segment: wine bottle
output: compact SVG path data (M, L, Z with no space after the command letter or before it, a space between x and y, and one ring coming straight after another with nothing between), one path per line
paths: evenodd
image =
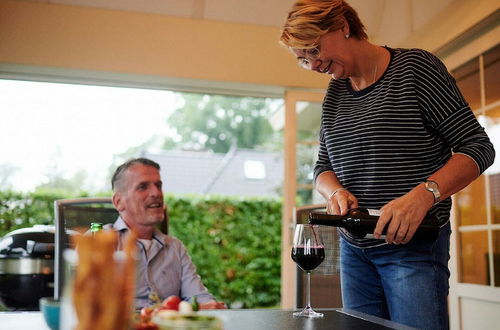
M357 238L373 238L373 233L379 218L379 211L370 209L356 208L357 209L352 209L345 215L331 215L324 212L313 212L309 214L309 223L312 224L341 227L344 228ZM424 240L431 241L436 240L439 234L440 225L438 219L434 216L427 215L423 220L417 229L413 237ZM383 230L382 235L385 236L389 222Z
M97 222L92 222L90 226L90 231L93 237L98 231L99 231L103 229L103 223Z

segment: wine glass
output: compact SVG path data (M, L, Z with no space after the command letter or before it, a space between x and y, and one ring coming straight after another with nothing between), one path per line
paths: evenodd
M318 225L298 224L295 227L293 244L291 256L294 261L307 275L307 281L306 292L307 300L306 305L302 311L293 313L294 316L309 317L323 317L323 313L317 313L312 309L310 299L310 275L311 271L321 264L325 258L325 252L320 230Z

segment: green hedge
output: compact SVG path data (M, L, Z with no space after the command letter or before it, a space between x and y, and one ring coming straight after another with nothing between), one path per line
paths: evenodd
M9 191L0 191L0 236L3 236L9 232L19 228L30 227L36 224L53 224L53 201L60 198L67 198L64 194L56 192L36 193L31 193L27 194Z
M218 197L188 196L181 197L168 195L165 197L169 210L170 222L169 226L170 234L182 240L189 252L205 285L217 298L232 307L252 308L277 306L280 301L280 280L281 202L273 199L254 199L248 200ZM53 223L53 200L74 197L61 192L47 191L46 192L30 193L0 192L0 235L4 235L12 230L31 226L38 223L43 224Z
M233 305L249 308L255 307L276 306L280 299L280 267L281 203L273 200L239 200L223 198L206 199L189 197L181 198L167 196L166 201L169 206L170 226L171 234L182 240L189 251L200 275L208 289L220 299Z

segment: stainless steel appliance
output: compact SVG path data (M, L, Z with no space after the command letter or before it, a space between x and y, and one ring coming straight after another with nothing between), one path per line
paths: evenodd
M0 240L0 298L5 306L9 309L14 310L38 310L38 304L39 298L47 296L53 296L54 290L54 246L55 226L36 225L32 227L15 230L9 233Z

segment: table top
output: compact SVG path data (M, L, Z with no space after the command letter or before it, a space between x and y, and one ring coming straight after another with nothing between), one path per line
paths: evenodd
M402 330L408 330L412 328L401 325L397 323L354 311L343 309L318 309L317 311L324 313L324 317L320 318L312 318L294 317L291 313L295 310L268 309L242 309L238 310L220 310L202 311L203 314L210 314L219 316L224 321L224 330L253 330L257 329L278 330L320 330L333 329L340 330L344 329L369 330L397 329ZM40 312L0 312L0 322L2 330L16 330L20 329L43 330L49 329L46 325Z
M369 330L397 329L402 330L408 330L412 328L387 320L350 310L336 308L338 309L314 309L324 314L323 318L315 318L295 317L291 314L296 310L266 309L217 310L211 311L203 311L202 313L218 315L224 322L224 330L253 330L257 329L276 330L329 330L333 329L340 330L344 329Z

